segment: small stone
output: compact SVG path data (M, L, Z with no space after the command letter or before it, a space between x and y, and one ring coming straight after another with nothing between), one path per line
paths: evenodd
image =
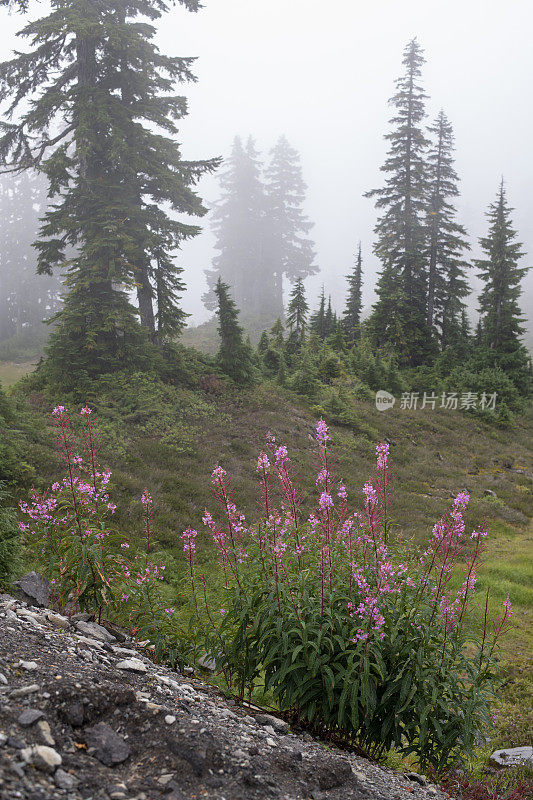
M9 696L13 698L24 697L34 693L39 692L40 688L39 684L33 684L25 686L12 690Z
M2 673L0 673L0 684L4 685L8 685L8 681L4 674Z
M242 750L240 749L236 749L238 750L233 751L232 756L235 758L240 760L248 758L247 754Z
M86 635L94 639L104 642L112 642L116 641L115 637L108 632L104 627L94 622L85 622L80 620L76 624L77 629Z
M85 740L89 748L94 748L94 756L106 766L112 766L123 762L130 756L130 749L123 737L116 733L110 726L105 723L99 723L93 727L85 729Z
M17 667L21 667L26 670L29 671L33 671L39 669L39 666L36 662L32 661L26 661L20 660L16 665Z
M60 768L56 772L54 778L55 783L57 787L63 789L67 790L71 790L75 789L79 782L77 778L69 773Z
M216 671L216 664L213 658L209 654L201 657L197 659L197 664L204 669L210 671Z
M156 704L152 702L146 702L145 705L146 710L150 711L155 715L163 711L163 706Z
M0 733L0 748L4 747L6 744L8 740L8 736L2 733Z
M271 726L276 733L283 734L287 734L289 731L289 724L285 721L273 716L269 714L258 714L255 718L257 722L261 725L266 726Z
M274 747L278 746L278 743L273 739L271 737L267 737L266 740L266 744L270 746L270 747Z
M18 724L24 727L30 727L36 722L44 717L44 713L37 709L32 709L30 708L23 711L20 715L17 720Z
M521 746L523 747L510 748L494 751L490 757L489 763L498 767L506 767L522 765L533 766L533 746Z
M61 615L50 612L49 611L46 615L47 620L54 626L61 629L68 629L70 626L69 619Z
M422 786L426 786L427 782L427 778L423 775L419 774L415 772L408 772L404 774L408 779L417 783Z
M176 721L176 717L173 715L170 714L165 716L165 722L167 725L171 725L175 723Z
M353 769L353 774L356 779L363 782L366 782L367 778L365 774L360 771L355 771L357 770Z
M147 672L147 668L145 664L139 659L135 658L131 658L118 662L116 665L117 669L125 670L130 671L141 673Z
M40 720L37 724L37 728L42 739L45 744L51 747L55 747L55 741L52 736L50 727L49 723L45 720Z
M165 786L173 779L174 775L169 773L161 775L158 779L157 778L159 784L163 786Z
M54 749L50 747L42 745L36 745L22 750L21 755L26 762L34 765L37 769L50 774L54 772L58 766L62 765L62 759L60 754Z

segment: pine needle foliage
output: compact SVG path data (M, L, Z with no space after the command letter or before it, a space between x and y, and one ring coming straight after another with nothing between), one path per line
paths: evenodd
M30 42L30 50L0 65L0 100L9 101L8 120L1 123L0 161L7 170L38 169L47 176L52 203L45 213L37 242L39 273L49 274L55 269L67 269L67 295L63 310L57 315L58 329L52 336L49 357L58 372L76 370L93 374L144 360L147 337L157 341L177 335L186 318L176 299L183 286L171 254L182 241L198 233L198 227L176 220L166 210L198 216L206 211L192 189L201 176L215 168L217 161L185 162L176 143L177 123L187 112L186 99L173 93L174 83L192 81L192 59L162 55L154 43L155 24L171 6L162 0L52 0L50 14L26 25L19 34ZM137 290L138 310L133 309L126 291ZM179 0L190 12L199 9L196 0Z

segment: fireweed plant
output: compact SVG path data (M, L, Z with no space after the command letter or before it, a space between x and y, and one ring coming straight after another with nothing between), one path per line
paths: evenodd
M307 723L323 735L339 736L378 757L393 746L404 754L415 753L422 767L441 768L472 749L477 732L490 724L489 703L495 688L497 642L510 626L511 606L506 600L499 620L492 625L488 618L488 594L483 601L481 634L476 637L472 623L477 568L482 554L485 532L479 529L467 534L463 515L470 498L467 492L458 493L449 512L434 526L426 551L415 554L390 541L389 520L390 482L389 445L378 444L375 479L364 484L362 510L349 511L347 488L335 475L330 433L323 419L315 427L319 461L316 482L318 499L314 513L304 516L302 498L286 447L270 437L257 462L261 512L255 522L248 522L235 505L228 475L220 465L211 473L218 513L206 512L202 522L209 528L218 553L219 575L210 583L196 568L196 531L188 528L182 535L191 588L191 613L201 647L212 655L229 688L242 698L261 682L293 720ZM451 591L450 580L455 567L464 568L464 579L459 591Z
M20 502L20 509L30 520L19 524L41 570L51 581L54 602L70 610L82 609L95 612L100 620L102 612L128 619L137 635L152 638L153 631L161 628L173 610L163 608L159 587L165 568L163 563L152 560L153 538L152 532L153 514L152 499L146 490L142 496L144 531L139 552L131 556L129 539L115 530L112 521L116 506L109 498L110 471L101 469L98 462L100 443L97 428L91 409L83 407L75 420L64 406L57 406L51 416L57 433L57 442L65 472L64 477L53 484L50 490L41 495L32 490L30 503Z

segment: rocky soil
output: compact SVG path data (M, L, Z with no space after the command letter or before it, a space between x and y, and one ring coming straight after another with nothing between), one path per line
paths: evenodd
M152 663L146 655L117 631L113 635L83 615L67 617L0 594L0 800L80 800L200 800L258 800L266 797L287 800L406 800L414 795L420 800L442 800L448 795L419 775L393 773L357 756L324 745L308 736L292 732L284 721L267 715L253 715L225 700L214 688L193 677Z

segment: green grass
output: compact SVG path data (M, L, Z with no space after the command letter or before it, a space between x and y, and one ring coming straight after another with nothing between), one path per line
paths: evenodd
M0 385L5 388L9 388L26 375L32 372L35 368L37 362L31 361L25 361L20 363L14 362L0 362Z

